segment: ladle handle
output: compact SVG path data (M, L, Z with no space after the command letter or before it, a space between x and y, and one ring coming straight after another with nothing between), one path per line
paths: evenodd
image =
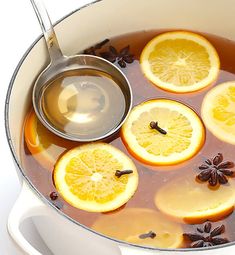
M63 55L58 42L55 32L50 19L47 11L42 0L31 0L31 2L32 4L40 24L41 28L43 32L44 36L52 63L55 62L56 62L56 60L63 57Z

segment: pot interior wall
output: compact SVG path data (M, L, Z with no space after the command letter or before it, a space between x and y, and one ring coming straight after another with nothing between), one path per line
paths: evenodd
M150 0L146 1L140 0L101 0L71 15L56 26L56 30L60 44L63 50L64 54L69 55L74 54L91 45L104 39L125 33L143 30L159 29L163 28L168 29L186 29L212 33L231 39L235 39L235 30L233 20L235 9L235 2L232 0L168 0ZM31 91L32 85L35 79L40 72L49 62L47 51L43 39L40 39L34 46L26 56L13 78L13 86L11 92L8 117L9 121L10 134L18 160L20 161L19 151L21 139L22 126L26 112L30 104L31 98Z

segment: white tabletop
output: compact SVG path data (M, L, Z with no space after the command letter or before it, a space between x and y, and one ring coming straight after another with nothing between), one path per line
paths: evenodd
M0 3L0 50L1 63L0 78L1 89L0 96L0 153L0 202L0 255L18 255L22 254L15 246L9 237L6 229L7 217L20 191L20 185L13 163L10 150L7 144L4 126L4 103L8 85L14 70L21 57L33 41L38 37L41 32L40 27L37 20L31 5L30 0L22 0L18 1L14 0L1 0ZM68 0L64 1L52 0L44 0L46 6L53 22L54 22L71 11L93 0ZM37 239L36 235L34 236L34 231L33 226L29 223L25 231L29 233L32 239Z

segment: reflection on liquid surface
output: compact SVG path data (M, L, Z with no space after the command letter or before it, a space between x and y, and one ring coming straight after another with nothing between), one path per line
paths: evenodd
M83 138L87 138L104 135L117 126L123 118L125 111L125 98L122 91L117 83L107 74L93 70L86 69L63 74L63 76L58 77L47 86L43 92L43 99L42 108L45 116L53 126L57 127L60 131L77 136L82 136Z

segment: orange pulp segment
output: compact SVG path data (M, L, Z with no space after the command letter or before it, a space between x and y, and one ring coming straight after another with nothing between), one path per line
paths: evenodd
M205 124L210 131L219 139L226 142L231 144L235 144L235 81L231 81L229 82L223 83L215 87L208 92L203 101L201 110L203 119Z
M176 101L165 99L154 99L140 104L133 108L128 118L122 128L122 137L124 142L132 154L140 160L148 164L155 165L170 165L182 162L194 156L200 149L204 143L205 135L204 127L198 115L191 109L185 105ZM163 134L156 130L151 128L149 124L153 121L157 122L160 127L167 132L167 134Z
M232 180L226 185L221 185L215 189L210 189L207 185L198 182L191 177L186 177L184 176L168 183L161 188L156 194L155 199L155 203L158 209L164 213L175 218L183 220L189 223L200 223L209 220L213 221L218 220L226 216L232 212L234 207L235 201L235 184Z
M160 248L177 248L181 245L183 240L182 235L182 230L179 224L169 221L165 216L158 212L150 209L138 208L128 208L111 214L100 216L95 222L91 228L96 231L108 236L121 240L135 244ZM157 235L153 238L140 238L140 235L145 234L151 231Z
M27 117L26 120L24 132L25 141L29 150L32 155L44 168L52 170L56 161L62 152L64 152L67 148L71 148L74 144L74 143L63 139L55 135L45 128L38 119L34 111L32 110Z
M72 149L63 155L56 164L54 172L54 180L56 188L66 201L75 207L84 210L94 212L103 212L115 210L127 202L134 194L138 185L138 173L133 161L122 152L111 145L103 143L91 143ZM118 177L115 175L117 170L121 171L126 170L131 170L134 172Z
M159 35L152 39L145 47L141 55L140 62L142 70L146 77L157 86L165 90L180 93L193 92L201 89L213 83L217 78L220 68L220 62L218 54L212 44L202 36L191 32L181 31L174 31L172 32L167 32Z

